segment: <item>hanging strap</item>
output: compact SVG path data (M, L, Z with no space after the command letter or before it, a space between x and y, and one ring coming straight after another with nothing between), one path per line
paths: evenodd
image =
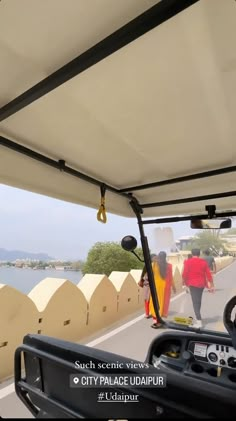
M100 188L101 194L101 204L97 213L97 219L99 222L106 223L107 221L106 211L105 204L105 196L106 188L104 184L102 184Z

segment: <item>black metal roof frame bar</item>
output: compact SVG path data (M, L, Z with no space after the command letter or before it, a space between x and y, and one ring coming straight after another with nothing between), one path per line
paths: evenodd
M130 200L135 199L132 194L122 192L118 189L105 183L104 182L89 176L66 165L65 160L60 160L56 161L40 153L36 152L31 149L17 143L5 137L0 136L0 145L44 164L51 167L80 179L89 183L100 187L103 185L109 191L118 195L122 196L130 201ZM185 203L229 197L236 196L236 191L229 191L231 192L216 193L216 194L176 199L168 201L149 203L142 204L138 204L141 211L146 208L166 206L181 204Z
M225 167L214 170L207 171L190 175L173 178L174 179L163 180L142 185L138 185L121 189L120 188L120 192L125 193L141 190L149 189L157 187L160 187L173 184L190 181L216 176L229 173L232 172L236 172L236 166L231 166L229 167Z
M96 179L67 166L64 160L56 161L44 155L34 151L28 148L10 140L0 135L0 145L12 150L44 164L45 165L49 166L67 174L71 175L89 183L101 187L102 184L107 190L124 197L130 200L130 195L123 193L121 194L119 190L118 190L112 186L108 185L103 182Z
M4 120L40 98L99 62L135 40L164 22L178 14L180 12L198 2L199 0L163 0L158 3L113 33L80 55L35 85L11 101L0 108L0 121Z
M142 209L146 208L159 207L172 205L176 205L186 203L215 199L236 196L236 191L232 191L228 192L225 192L208 195L198 196L172 200L160 202L149 203L139 204Z
M153 224L157 224L172 223L186 221L192 221L200 219L210 219L208 215L209 214L201 214L197 215L192 215L186 216L172 217L160 218L154 219L142 220L142 224L144 225ZM216 218L228 218L236 216L236 211L232 211L228 212L217 212L214 217L213 219Z

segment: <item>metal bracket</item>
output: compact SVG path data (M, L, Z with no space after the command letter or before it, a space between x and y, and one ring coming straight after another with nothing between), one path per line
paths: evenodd
M205 209L208 213L208 218L211 219L215 218L216 216L216 206L214 205L207 205L205 208Z

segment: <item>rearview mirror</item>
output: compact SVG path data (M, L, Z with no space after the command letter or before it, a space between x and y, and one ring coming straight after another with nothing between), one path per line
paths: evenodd
M128 235L123 238L121 242L121 245L124 250L132 252L133 251L137 248L137 241L135 237Z
M196 219L191 221L191 228L194 229L227 229L231 228L232 223L231 219L226 219L222 220L216 219L208 219L204 220L200 219Z

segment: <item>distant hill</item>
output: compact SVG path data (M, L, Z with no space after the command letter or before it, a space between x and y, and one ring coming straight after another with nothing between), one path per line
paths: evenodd
M16 260L17 259L23 259L40 260L45 261L54 260L54 258L45 253L34 253L17 250L13 250L11 251L1 248L0 249L0 261L7 261L11 262Z

